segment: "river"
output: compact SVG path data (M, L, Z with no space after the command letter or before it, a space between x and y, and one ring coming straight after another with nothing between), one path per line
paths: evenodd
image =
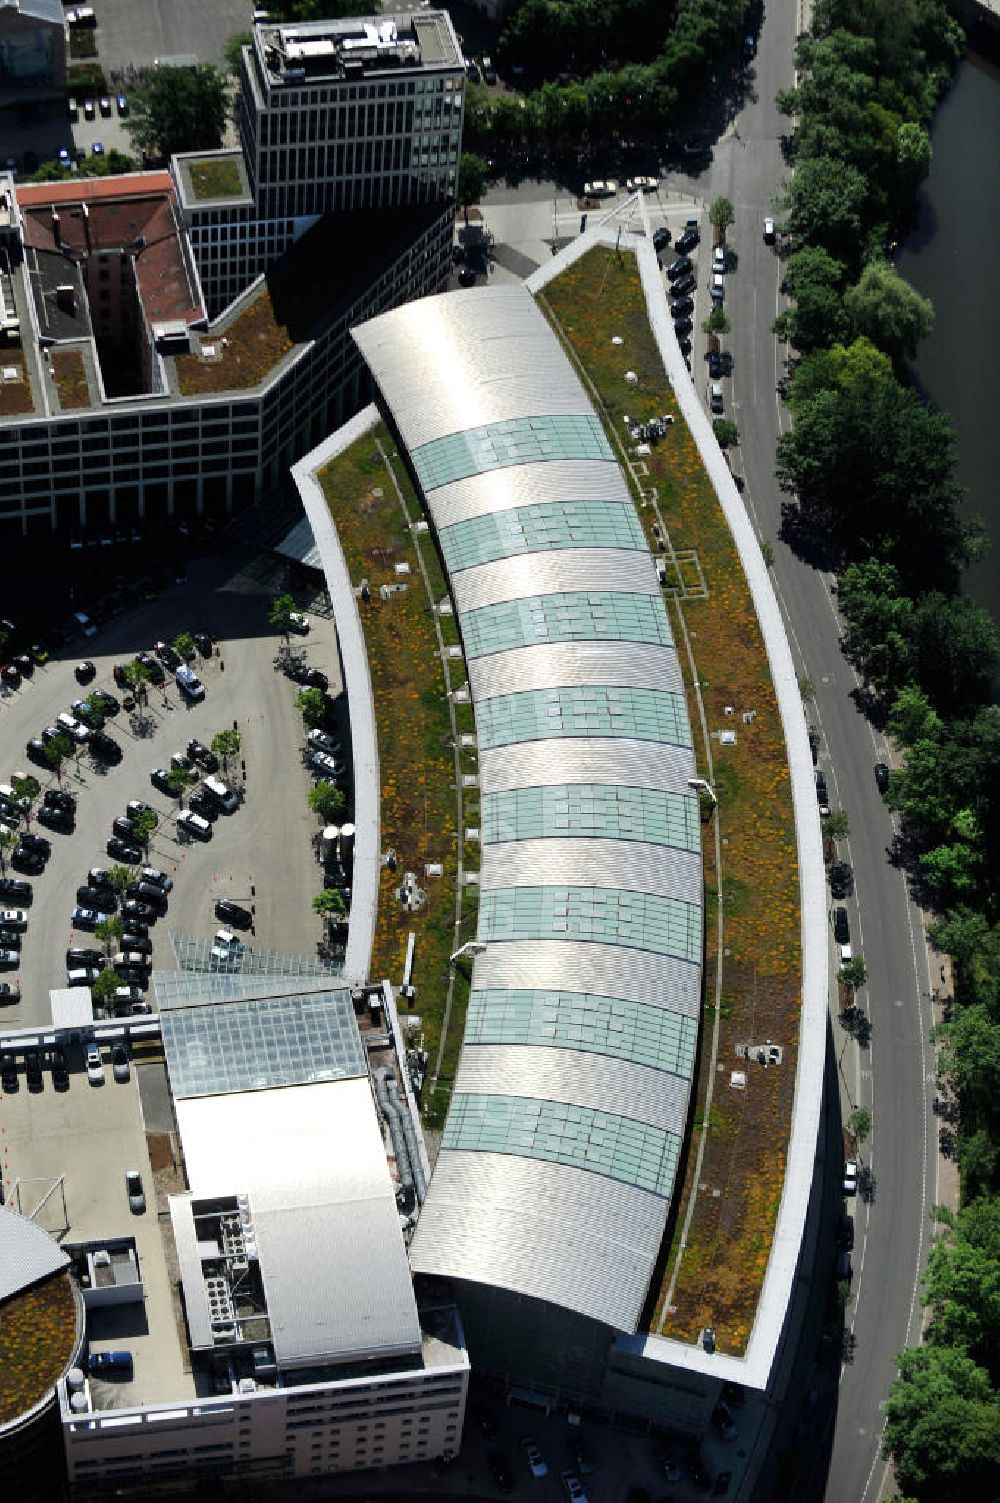
M998 373L1000 366L1000 257L1000 175L996 166L1000 143L1000 47L990 60L971 52L959 66L951 90L937 112L932 130L933 152L931 171L920 193L917 225L898 255L897 270L935 304L935 328L921 345L913 373L930 401L951 415L957 438L957 478L967 492L966 515L982 518L991 545L984 560L968 570L965 586L1000 626L1000 416L997 409Z

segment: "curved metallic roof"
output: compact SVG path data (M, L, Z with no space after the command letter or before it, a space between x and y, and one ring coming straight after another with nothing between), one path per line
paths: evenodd
M513 286L422 300L375 319L353 331L408 453L441 544L465 646L479 747L482 839L478 941L463 1049L440 1153L411 1249L413 1269L494 1285L570 1308L621 1330L636 1330L666 1222L685 1130L700 1015L703 878L691 732L672 630L642 527L605 431L560 344L525 289Z

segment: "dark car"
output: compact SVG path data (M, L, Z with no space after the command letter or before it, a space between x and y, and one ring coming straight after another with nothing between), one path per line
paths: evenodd
M122 759L122 751L120 745L104 731L96 731L92 734L89 745L91 752L97 757L104 761L116 763Z
M884 795L888 791L890 778L890 770L887 764L879 762L874 765L874 773L877 787L880 793Z
M154 651L165 667L172 671L180 665L181 658L174 648L166 642L159 641L154 644Z
M31 833L25 833L20 838L20 844L25 848L47 858L51 853L51 843L47 838Z
M836 1231L836 1245L839 1250L849 1252L854 1248L855 1230L853 1217L845 1212L840 1216Z
M250 912L240 905L230 900L221 899L216 901L214 911L217 918L238 928L248 928L252 923L252 916Z
M187 743L186 752L188 757L206 771L210 773L216 772L219 767L219 760L211 750L198 740L193 739Z
M165 673L163 667L152 654L144 652L138 655L136 660L147 672L150 680L154 685L161 686L165 681Z
M722 376L722 359L719 351L710 351L708 354L708 371L710 378L716 379Z
M324 690L328 687L327 677L319 670L310 666L305 662L295 659L290 659L285 669L287 676L294 681L307 686L320 688Z
M681 234L675 242L674 249L681 254L685 254L694 248L699 242L700 237L697 229L692 228L688 228Z
M67 967L94 966L102 966L104 961L103 952L95 948L79 947L72 947L66 950L66 961Z
M10 1005L18 1003L21 999L21 993L19 985L16 982L12 983L4 981L0 985L0 1005Z
M165 912L167 905L167 896L156 884L141 880L132 884L126 889L126 897L139 902L150 905L160 913Z
M123 840L139 844L138 833L131 819L119 815L113 821L113 833Z
M49 1051L48 1058L53 1084L56 1090L63 1091L69 1088L70 1081L65 1052L62 1048L57 1046Z
M108 855L117 860L129 864L138 864L142 858L142 852L139 846L130 841L115 835L108 840L105 848Z
M100 690L95 690L91 697L97 701L102 711L106 715L113 716L118 714L121 708L120 701L108 691Z
M686 296L672 303L670 308L671 316L674 320L689 317L694 312L694 304L693 300L690 296Z
M203 791L196 791L188 798L188 806L195 813L213 823L219 816L220 810L208 794Z
M39 737L33 737L26 744L26 756L37 765L48 766L45 741Z
M692 261L688 256L683 255L675 259L667 269L667 275L671 282L692 272Z
M18 654L14 659L14 663L23 677L30 677L34 674L35 665L34 661L28 654Z
M25 1051L25 1070L26 1080L29 1091L37 1092L42 1090L44 1086L40 1051L36 1048L30 1048Z
M830 866L829 878L832 895L836 898L843 898L848 896L853 887L853 877L852 870L849 864L844 862L835 862Z
M16 1057L13 1052L5 1050L0 1055L0 1085L4 1091L10 1093L18 1090L18 1071Z
M125 929L127 934L123 935L122 945L123 949L135 947L125 942L128 936L138 937L144 939L149 939L149 926L147 922L131 915L126 915Z
M822 771L817 769L814 774L817 798L819 804L824 805L828 804L828 790L825 775Z
M850 940L849 920L846 908L842 906L836 906L833 911L833 922L834 938L838 944L847 944Z
M114 893L107 887L85 884L76 889L76 900L79 905L88 908L93 908L105 913L113 913L117 907L117 899Z
M18 687L21 682L21 674L18 668L13 664L5 664L0 669L0 677L9 685L14 688Z
M207 633L203 632L197 632L193 634L196 645L199 651L203 657L207 658L211 656L213 651L213 644L211 636Z
M79 683L84 684L88 683L96 676L96 665L91 661L87 660L78 664L74 670L75 677Z
M688 295L694 291L696 284L696 280L693 274L688 273L678 278L673 284L671 290L671 296L675 298L684 297Z
M66 833L72 832L75 827L75 817L73 811L44 804L37 810L36 817L38 822L51 829Z
M15 900L19 905L28 906L32 903L33 895L33 890L30 883L16 878L5 877L0 880L0 898Z
M50 788L46 790L43 796L43 805L63 810L69 813L75 813L76 805L76 796L68 790Z
M143 924L155 923L158 915L154 908L148 903L136 898L127 898L121 905L121 917L132 925L140 920Z
M149 955L152 950L152 944L148 936L142 936L130 928L122 934L120 943L123 951L128 951Z
M171 796L175 796L171 783L170 773L167 769L161 768L157 768L152 771L150 775L150 782L160 791Z
M671 234L670 230L665 227L659 227L653 232L652 243L655 251L659 252L663 250L670 244Z
M35 851L26 848L19 841L11 857L12 865L19 870L34 875L42 874L45 864L45 858Z
M674 322L674 328L675 336L680 340L686 339L693 332L693 323L692 319L688 317L679 319Z

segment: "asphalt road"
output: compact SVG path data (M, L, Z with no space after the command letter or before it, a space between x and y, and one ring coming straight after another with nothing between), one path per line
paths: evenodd
M809 718L822 733L819 764L826 771L831 803L849 814L852 835L840 848L855 870L855 894L848 902L854 953L863 956L870 980L857 999L871 1014L871 1047L861 1052L833 1016L843 1109L864 1105L873 1112L873 1132L861 1155L875 1176L875 1200L853 1206L856 1224L853 1289L846 1320L856 1339L854 1361L843 1369L825 1496L833 1503L868 1503L882 1493L886 1470L880 1448L881 1408L894 1375L894 1355L920 1336L919 1282L932 1228L927 1213L935 1200L936 1124L930 1108L933 1091L929 973L920 912L909 899L905 879L886 859L894 827L873 780L873 762L887 759L884 744L856 706L856 676L840 650L841 629L831 577L802 561L779 538L781 497L774 476L775 439L791 422L775 390L786 352L770 331L780 302L780 258L762 239L761 222L786 171L778 137L788 124L772 104L777 90L791 83L794 39L799 24L794 6L768 7L755 66L755 92L715 151L705 197L727 194L734 202L737 218L728 238L738 257L738 269L726 279L734 369L727 396L742 438L734 467L745 475L744 499L759 536L775 548L773 576L799 670L816 685Z
M149 861L175 877L168 912L150 931L155 968L175 967L168 936L172 929L208 936L218 927L213 901L226 896L253 907L255 922L249 943L313 955L323 926L310 905L322 877L310 843L318 825L305 800L311 782L299 758L303 740L301 716L294 706L296 687L272 667L278 640L267 624L268 608L280 587L264 561L243 571L230 559L200 559L189 565L187 582L118 617L90 641L76 643L0 703L0 773L28 770L24 743L90 688L103 687L121 698L111 676L113 663L185 629L206 629L219 639L217 655L197 666L207 690L205 701L188 709L168 674L165 692L149 688L149 707L155 727L150 737L135 738L123 711L107 727L123 749L122 763L98 774L84 751L78 773L71 761L64 770L64 785L78 794L76 830L70 835L45 830L53 850L45 874L32 878L34 893L19 971L3 974L20 980L22 1000L0 1012L1 1027L35 1026L50 1018L49 989L65 985L65 949L95 944L93 938L69 927L76 889L92 865L112 865L104 849L114 818L131 798L145 800L160 813L160 823L150 846ZM246 772L246 801L235 814L218 818L211 841L179 844L173 814L175 802L152 787L148 775L195 736L208 745L216 731L237 725ZM313 614L310 635L298 640L311 664L326 671L332 694L340 690L339 663L332 621ZM99 669L93 684L81 689L72 673L76 662L86 655ZM55 776L31 766L44 787L57 784Z

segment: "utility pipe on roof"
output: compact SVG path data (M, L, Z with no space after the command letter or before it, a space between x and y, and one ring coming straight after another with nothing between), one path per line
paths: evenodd
M410 1161L418 1203L423 1204L426 1196L427 1187L413 1121L407 1103L399 1098L396 1076L390 1075L387 1081L387 1092L390 1100L397 1107Z
M390 1098L387 1083L389 1079L396 1085L387 1068L383 1067L374 1072L376 1094L380 1109L389 1128L401 1181L404 1185L417 1191L410 1154L401 1118L403 1114L398 1101L393 1102Z

